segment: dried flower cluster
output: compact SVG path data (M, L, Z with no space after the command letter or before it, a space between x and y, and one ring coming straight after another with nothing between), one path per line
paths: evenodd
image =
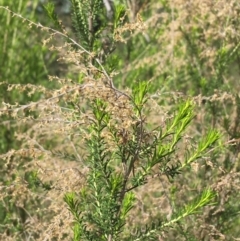
M147 146L152 146L159 137L166 131L177 112L175 107L180 99L188 99L188 94L193 92L197 111L196 117L181 142L176 144L177 152L172 155L172 161L163 159L172 166L185 165L193 170L180 175L173 181L160 173L159 169L162 164L156 165L146 179L146 185L140 186L134 191L137 204L131 211L126 221L129 228L133 223L136 230L143 224L148 224L158 220L171 224L178 206L185 206L185 201L201 191L202 187L209 186L219 194L216 206L206 207L202 216L187 217L184 222L178 222L174 229L163 228L158 235L158 240L174 240L179 236L178 240L189 240L193 236L199 240L237 240L238 229L230 225L232 213L237 209L235 193L239 192L239 155L240 145L239 126L240 108L238 79L239 27L240 4L235 0L214 2L209 0L201 1L138 1L127 1L129 8L121 18L121 25L115 29L112 37L116 48L122 49L127 45L126 57L119 57L118 65L122 68L109 72L99 52L88 50L74 38L70 38L67 32L53 29L31 21L5 7L0 8L11 13L13 17L28 23L30 27L36 27L48 36L41 41L50 51L58 53L60 63L64 62L72 76L68 78L49 76L49 82L54 83L54 89L32 84L10 84L6 81L1 82L8 92L28 93L29 98L36 95L40 98L29 103L6 103L2 101L0 112L0 117L5 118L4 125L14 128L16 142L20 147L0 155L4 175L0 188L0 198L5 208L14 206L15 212L12 218L22 226L22 230L9 235L12 226L8 224L4 225L5 232L0 234L0 240L71 240L74 220L64 200L65 194L71 192L78 193L88 185L88 177L91 167L87 161L90 155L86 145L93 135L92 126L95 122L94 103L100 99L105 105L100 111L108 113L109 121L100 136L104 141L106 156L110 153L117 153L119 145L129 151L134 143L148 151ZM222 146L218 149L213 148L200 160L188 165L182 161L187 160L193 150L198 148L197 141L206 134L206 128L219 128L222 133ZM133 101L134 91L129 88L120 89L128 85L132 75L136 76L135 83L139 83L142 69L146 79L158 88L148 95L144 111L140 113L141 106L137 106ZM141 158L142 153L137 153L139 159L134 162L133 172L128 174L131 178L151 161ZM121 163L117 158L108 165L116 165L117 174L127 172L126 163ZM172 133L163 140L170 146ZM88 230L96 230L89 223ZM128 237L129 233L125 231L122 237ZM161 172L171 174L169 169ZM226 231L227 226L233 235ZM226 215L225 208L231 213ZM177 85L180 91L174 90ZM130 184L126 184L127 188L131 188ZM139 141L134 140L137 135Z

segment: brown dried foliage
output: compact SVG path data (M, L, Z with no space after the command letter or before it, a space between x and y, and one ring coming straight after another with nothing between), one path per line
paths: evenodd
M84 141L90 135L85 131L92 118L91 111L88 106L94 99L99 98L108 103L108 111L114 117L113 124L119 131L123 145L131 134L131 127L134 119L131 105L129 99L130 91L118 90L114 85L114 76L109 76L99 61L99 68L94 67L91 63L95 53L90 53L73 40L71 44L77 44L80 49L75 52L69 43L62 46L51 46L59 36L64 37L64 34L37 24L42 31L49 31L50 37L42 42L61 54L61 61L66 61L73 72L80 72L84 77L81 85L72 80L49 76L49 81L55 81L61 88L51 91L40 86L26 85L8 85L8 92L15 88L19 91L27 91L31 95L36 92L41 92L42 98L37 102L24 105L3 103L0 114L9 116L17 125L24 126L24 133L16 133L16 139L22 142L22 146L17 150L11 150L0 157L5 162L5 182L12 181L12 176L18 176L10 185L1 186L0 200L10 195L12 201L18 209L16 213L21 211L25 212L26 220L19 220L24 226L23 234L17 233L13 236L8 236L8 226L5 233L0 234L0 240L71 240L71 227L73 220L63 200L63 195L69 191L78 191L85 183L88 170L85 160L86 151ZM235 80L239 75L236 69L236 62L224 77L225 82L237 88L235 93L217 91L211 96L194 96L198 111L196 117L185 141L192 143L205 132L205 123L211 123L212 127L220 128L224 134L223 141L223 151L216 156L214 161L207 159L193 165L194 171L185 176L179 176L174 186L162 177L150 180L144 189L139 188L136 192L138 204L129 217L128 225L142 223L146 223L164 213L170 218L173 211L171 196L173 188L181 190L174 198L184 203L189 192L197 192L206 185L210 186L219 193L219 205L205 210L203 217L188 218L185 223L179 224L179 230L190 230L198 240L238 240L230 234L223 232L220 221L227 204L231 205L233 201L229 201L235 193L239 192L239 116L239 97L235 94L240 89ZM197 36L199 49L201 49L200 60L196 56L189 55L190 61L197 64L201 60L206 62L205 68L198 71L206 72L206 76L210 76L216 73L215 61L217 50L217 45L210 45L213 41L226 43L226 49L236 48L239 37L239 24L233 24L238 21L240 6L237 1L189 1L175 0L168 2L169 11L164 10L165 6L160 3L150 2L144 6L146 10L151 11L151 16L144 21L140 19L136 24L130 23L119 29L116 36L117 40L124 41L122 33L126 31L133 31L133 36L141 32L140 21L144 22L146 36L150 36L160 29L165 29L155 44L160 48L152 55L137 59L125 66L124 72L146 65L158 65L152 81L156 79L162 71L171 71L175 73L189 63L189 59L181 59L185 54L176 55L175 50L176 45L180 53L189 52L184 35L196 28L201 29L201 36ZM171 117L171 108L179 98L177 92L165 94L161 92L152 95L149 102L149 111L147 120L154 120L151 124L158 123L163 125L166 120ZM36 191L29 190L29 184L25 179L25 172L37 171L40 184ZM162 233L158 240L175 240L178 235L175 230ZM41 183L49 183L51 190L44 190ZM162 106L158 104L162 97L168 105ZM211 109L212 113L207 112L207 104L216 107ZM185 86L191 86L191 81L187 81ZM109 149L113 148L109 137ZM31 205L30 212L24 208ZM151 209L145 209L150 202ZM177 240L187 240L181 236ZM223 111L217 116L219 108ZM196 179L191 185L189 181ZM69 103L74 103L73 109ZM110 133L103 133L106 137ZM140 7L140 12L145 10ZM82 64L88 62L88 66Z

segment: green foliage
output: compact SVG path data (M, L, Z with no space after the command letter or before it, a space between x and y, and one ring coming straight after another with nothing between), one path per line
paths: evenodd
M45 5L44 4L44 8L48 16L54 25L55 28L60 31L65 32L64 29L63 25L61 23L55 11L55 8L53 3L49 2Z
M100 34L106 26L107 22L106 14L105 14L103 2L104 1L98 0L89 1L71 0L73 13L72 14L73 22L76 33L80 43L83 46L88 50L92 51L96 45L96 42L99 37Z
M122 19L122 17L123 19L126 12L126 8L125 5L120 3L118 4L119 3L114 3L115 5L114 12L114 16L113 23L114 29L116 29L121 25Z
M2 107L2 102L14 104L15 103L23 104L27 102L31 99L36 101L40 96L35 94L33 99L27 91L18 92L18 90L8 91L7 84L19 84L20 86L26 84L41 84L46 85L48 72L46 65L51 63L52 59L47 60L45 57L47 49L43 47L39 39L39 33L25 26L23 22L16 17L12 18L10 13L0 8L1 14L0 24L4 30L0 32L0 70L1 74L0 81L1 84L0 89L0 95L1 105ZM21 0L16 3L3 0L0 5L7 6L17 13L23 14L29 17L32 21L37 21L36 17L34 17L33 13L36 9L29 9L27 0ZM3 129L1 123L0 140L0 153L3 153L12 148L17 144L14 140L12 128L7 128L8 124L6 123ZM32 6L36 8L37 1L33 1Z
M180 169L191 164L193 161L197 160L197 159L202 157L202 153L204 153L207 149L211 148L220 137L220 133L218 131L214 130L210 130L199 142L196 150L194 150L189 156L189 152L188 155L186 157L185 163L182 165Z
M48 83L47 76L49 73L47 66L51 64L56 57L49 55L47 49L43 47L40 40L43 35L25 24L23 20L16 17L12 17L11 14L2 8L0 8L0 25L3 30L0 34L0 103L1 110L4 107L3 103L22 105L28 103L30 100L35 101L40 98L40 94L31 94L29 90L31 85L42 85L52 87ZM0 226L0 233L6 232L13 236L19 234L23 231L25 222L27 218L27 214L24 208L18 205L15 198L11 197L11 192L5 190L9 195L2 200L0 204L1 208L0 212L7 215L0 216L0 223L7 226ZM21 125L13 118L9 118L9 116L1 115L0 132L0 154L5 153L13 148L18 149L20 144L15 135L16 132L23 132L27 130L26 125ZM17 14L21 14L33 21L38 21L35 13L38 2L37 0L30 1L26 0L15 1L1 0L0 3L1 6L7 6ZM11 164L6 164L6 159L0 157L0 181L4 186L11 187L17 180L22 170L22 165L27 160L22 160L16 167L14 175L10 174ZM39 185L37 177L33 174L25 174L29 182L29 189L34 190ZM37 201L32 203L29 199L24 205L29 208L39 203ZM47 53L50 57L46 58ZM15 88L17 85L20 89Z
M0 205L0 220L3 225L0 229L3 233L6 226L11 227L5 232L17 240L38 238L37 232L30 235L24 225L30 220L46 221L57 208L61 193L74 222L63 212L53 221L58 233L64 224L70 225L73 231L72 240L110 240L158 240L167 238L171 240L199 240L199 233L207 232L210 238L224 237L227 241L237 237L239 221L238 187L239 169L239 120L239 94L218 96L217 90L237 92L233 87L232 65L236 65L239 54L239 39L235 36L222 37L217 30L209 33L209 28L217 27L216 18L233 31L237 32L236 18L233 22L207 8L205 15L200 8L190 11L180 8L176 1L109 1L111 10L106 7L106 1L98 0L85 1L72 0L72 21L77 41L73 40L61 22L53 3L45 4L45 11L56 29L48 28L52 40L59 34L70 44L58 48L64 59L68 59L79 72L78 80L60 79L56 77L63 88L41 95L42 100L38 102L39 95L30 96L33 85L27 85L22 93L1 91L5 107L10 113L30 99L35 102L30 108L35 114L25 118L26 113L30 114L27 108L22 107L23 113L15 111L21 130L27 126L20 124L31 118L33 129L26 128L26 139L18 135L18 142L13 141L13 132L18 129L3 128L3 139L0 143L2 152L23 143L21 151L3 155L1 178L5 194ZM46 49L32 44L40 35L25 28L5 11L1 22L7 28L2 37L2 81L9 83L44 83L48 72L44 61ZM10 190L10 186L21 193L27 190L33 196L26 196L21 204ZM29 2L22 0L10 7L15 13L22 12ZM74 180L73 171L69 176L62 174L67 170L78 170L77 178L84 177L77 185L70 185ZM49 214L45 217L35 212L37 206L50 208ZM70 240L69 235L53 235L52 240ZM34 21L33 15L26 11L24 14ZM215 149L221 138L222 149ZM52 177L49 173L54 171L59 173ZM184 94L195 95L192 99ZM155 203L154 196L160 197ZM41 25L30 23L43 29ZM61 143L55 149L55 143ZM141 216L147 213L147 219ZM14 85L7 85L11 90ZM35 125L38 120L42 125ZM164 202L169 208L164 209ZM71 163L77 164L73 169ZM60 165L55 164L61 159ZM123 90L119 87L129 87ZM229 148L228 143L234 144Z
M100 99L96 99L92 104L93 119L89 128L89 138L87 141L88 151L89 155L85 161L89 168L87 180L87 185L78 193L70 193L65 195L65 200L75 220L74 235L75 239L88 240L153 240L166 227L171 226L180 221L187 216L199 213L201 208L207 205L213 205L213 201L215 194L209 189L203 191L201 195L197 196L195 200L185 204L184 208L179 208L169 221L164 221L165 219L156 220L145 227L130 227L126 226L126 220L136 201L134 191L138 187L146 185L151 178L154 166L158 166L159 171L156 175L165 175L172 178L181 174L178 170L184 171L184 167L190 164L203 156L206 152L219 138L218 132L214 131L210 131L199 143L197 148L189 157L186 163L180 163L170 166L171 160L178 151L177 147L188 125L191 121L193 117L193 106L190 101L180 104L178 109L173 117L166 126L166 130L160 130L158 135L155 136L152 142L148 142L145 138L146 128L143 122L143 115L148 99L148 82L140 82L133 86L131 101L134 107L134 117L138 119L138 123L133 122L131 125L132 131L132 136L122 144L119 137L119 133L112 125L114 118L108 110L108 103ZM131 229L136 229L136 236L128 235L126 233L132 233ZM112 143L111 152L108 143ZM119 170L118 166L124 167Z

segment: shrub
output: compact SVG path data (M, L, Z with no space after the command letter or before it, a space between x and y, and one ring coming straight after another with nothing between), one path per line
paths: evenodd
M197 42L202 29L194 27L189 37L194 46L194 59L198 64L187 63L186 68L181 64L174 66L174 60L180 61L190 55L188 51L184 52L185 29L178 27L176 32L183 32L180 38L169 42L167 28L175 22L169 16L180 16L181 8L174 8L168 1L152 2L141 1L137 4L130 5L130 9L120 1L106 7L106 1L97 0L90 2L72 0L73 20L76 36L72 37L65 29L55 12L53 4L47 4L45 8L56 29L43 26L16 14L19 19L23 19L32 26L48 32L49 38L44 40L44 44L51 50L58 51L72 73L72 79L65 79L53 75L48 78L60 88L52 89L30 86L33 94L41 93L42 98L26 104L6 105L1 111L1 115L16 118L21 123L32 120L25 133L17 133L16 137L22 144L19 149L11 150L1 156L8 169L4 182L2 200L10 200L9 203L3 202L4 209L13 204L24 213L24 220L15 219L15 233L9 228L2 234L2 238L11 240L42 240L46 239L59 240L176 240L216 240L237 237L237 231L231 221L237 224L238 205L234 203L233 191L238 190L237 184L238 171L231 166L225 174L222 168L222 155L229 150L221 145L220 132L212 128L208 131L202 127L201 117L208 119L217 117L206 112L202 103L210 106L217 103L215 96L187 98L177 92L169 93L164 90L170 90L175 82L183 90L189 85L197 94L199 81L210 78L206 67L206 75L197 75L202 64ZM170 47L176 52L168 60L169 52L158 48L159 39L165 39L162 46ZM222 79L228 57L222 61L216 59L216 64L222 72L216 76ZM165 59L164 70L160 75L157 64L150 59ZM163 14L162 6L167 12L161 28L151 29L152 24L158 24ZM203 94L211 94L216 86L215 82L209 89L203 88ZM194 82L179 83L183 76L192 78ZM163 85L165 78L170 78L160 91L156 91L156 86ZM194 112L195 108L202 109L205 116L199 112ZM184 27L191 23L186 16L183 21L188 21ZM226 56L231 56L234 51L230 49ZM228 233L227 229L233 230L234 234ZM10 185L11 175L15 180ZM213 147L218 143L222 148ZM12 85L21 91L21 87ZM11 227L7 222L4 227ZM155 10L161 14L154 15ZM150 39L154 44L148 45ZM233 140L226 144L237 142ZM146 47L144 52L139 51ZM15 13L5 8L10 13Z

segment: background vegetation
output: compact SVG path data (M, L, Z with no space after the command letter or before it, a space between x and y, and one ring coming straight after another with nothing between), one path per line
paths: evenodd
M239 62L240 47L239 26L240 5L237 0L211 1L198 1L166 0L152 1L120 0L110 4L110 11L101 0L85 1L71 0L71 16L64 1L55 1L44 6L37 0L4 1L0 0L1 30L0 79L1 83L0 178L0 240L208 240L239 240L240 211L239 196L240 105Z

